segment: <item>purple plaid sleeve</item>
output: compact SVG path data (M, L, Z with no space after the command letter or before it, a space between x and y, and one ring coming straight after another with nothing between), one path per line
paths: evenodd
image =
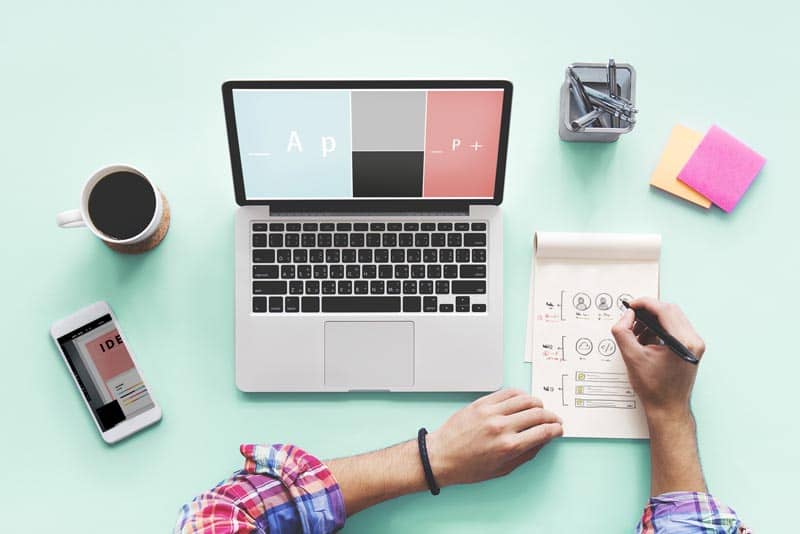
M717 501L710 494L693 492L671 492L651 497L637 528L637 534L747 534L751 531L743 526L734 510Z
M331 533L343 527L345 520L344 504L339 486L328 468L316 458L291 445L242 445L240 450L245 459L245 467L210 490L198 496L182 507L174 532L178 534L278 533L297 532L312 534Z

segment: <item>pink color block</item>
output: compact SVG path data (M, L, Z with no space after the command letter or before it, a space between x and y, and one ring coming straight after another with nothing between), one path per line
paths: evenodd
M120 340L118 331L115 329L90 341L86 345L88 352L103 380L107 382L112 378L135 367L125 346ZM110 348L105 343L112 345Z
M712 126L678 175L678 179L694 189L728 213L733 210L765 163L766 159L717 126Z
M503 98L503 90L493 91L429 91L427 98L427 117L424 163L423 197L493 197L495 185Z

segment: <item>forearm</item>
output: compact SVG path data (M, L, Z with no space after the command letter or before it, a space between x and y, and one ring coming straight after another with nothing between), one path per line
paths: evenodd
M326 464L339 484L345 505L345 510L348 517L364 509L384 501L404 495L425 490L427 487L416 441L409 441L385 449L351 457L329 460Z
M670 492L706 492L707 490L700 463L697 445L695 421L688 407L679 413L648 413L651 455L651 497Z

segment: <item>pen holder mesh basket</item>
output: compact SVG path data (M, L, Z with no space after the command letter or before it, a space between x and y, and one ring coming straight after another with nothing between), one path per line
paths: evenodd
M581 130L574 130L570 123L581 115L569 88L569 79L566 75L560 91L559 135L562 140L572 142L614 142L623 134L633 130L634 125L621 120L620 127L586 127ZM607 74L607 65L603 63L572 63L572 67L585 85L606 93L608 89ZM617 63L616 76L619 96L629 99L635 106L635 71L630 64Z

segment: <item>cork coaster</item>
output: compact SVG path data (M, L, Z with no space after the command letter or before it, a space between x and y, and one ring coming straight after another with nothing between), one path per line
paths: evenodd
M170 225L171 215L169 204L165 196L159 191L162 199L163 207L162 219L160 224L153 235L147 239L143 241L131 244L124 245L120 244L105 242L108 247L117 252L128 254L136 254L145 252L154 248L163 240L167 233Z

